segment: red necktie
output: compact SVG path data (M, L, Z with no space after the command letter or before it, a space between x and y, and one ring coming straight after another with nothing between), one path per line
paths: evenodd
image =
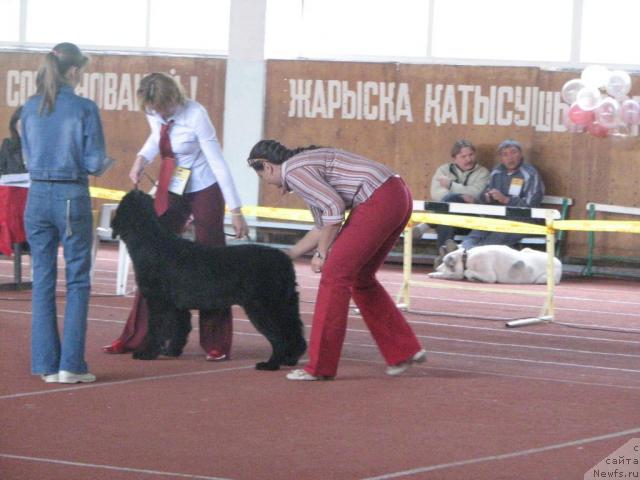
M169 136L169 131L175 121L172 120L161 126L159 147L160 145L161 164L154 204L155 209L158 216L162 215L168 208L169 204L168 197L168 187L174 171L176 163Z

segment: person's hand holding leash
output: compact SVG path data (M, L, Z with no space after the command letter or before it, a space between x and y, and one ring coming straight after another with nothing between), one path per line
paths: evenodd
M234 238L241 239L248 237L249 229L246 221L244 218L240 208L232 210L231 214L232 216L232 224L236 234Z
M317 250L316 250L313 255L312 257L311 266L313 272L316 273L320 273L322 272L322 268L325 262L326 258L327 257Z
M131 168L129 173L129 177L134 185L138 185L140 181L144 171L144 157L138 155L135 160Z

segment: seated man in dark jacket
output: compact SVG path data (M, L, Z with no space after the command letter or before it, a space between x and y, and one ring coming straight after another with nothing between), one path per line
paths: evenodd
M516 207L539 207L544 195L544 185L538 170L532 165L524 161L521 144L514 140L505 140L498 146L498 155L501 163L491 171L489 183L480 198L479 203L501 205ZM473 230L464 239L461 246L466 249L482 245L491 245L498 244L512 246L518 243L525 236L520 234L495 232L480 230Z

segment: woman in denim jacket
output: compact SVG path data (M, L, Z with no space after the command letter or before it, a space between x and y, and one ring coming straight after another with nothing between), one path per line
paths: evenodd
M88 176L101 173L107 163L103 131L97 106L93 101L77 96L74 91L82 76L82 71L88 61L75 44L59 43L47 54L37 77L37 92L24 104L21 118L23 153L31 181L25 212L25 229L31 252L33 267L31 362L32 374L40 375L45 382L74 383L95 381L96 377L89 372L85 357L85 344L90 285L92 230L92 210L90 201ZM57 327L56 302L57 257L60 242L63 248L67 289L62 340Z

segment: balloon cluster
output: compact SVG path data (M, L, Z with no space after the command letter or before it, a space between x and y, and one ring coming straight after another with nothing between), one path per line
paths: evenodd
M563 101L570 105L563 118L563 122L568 131L576 133L586 132L595 137L619 136L624 137L628 136L632 127L640 124L640 103L636 100L628 97L631 87L631 78L629 74L621 70L610 71L604 66L588 66L583 71L580 78L570 80L563 85L561 93Z

